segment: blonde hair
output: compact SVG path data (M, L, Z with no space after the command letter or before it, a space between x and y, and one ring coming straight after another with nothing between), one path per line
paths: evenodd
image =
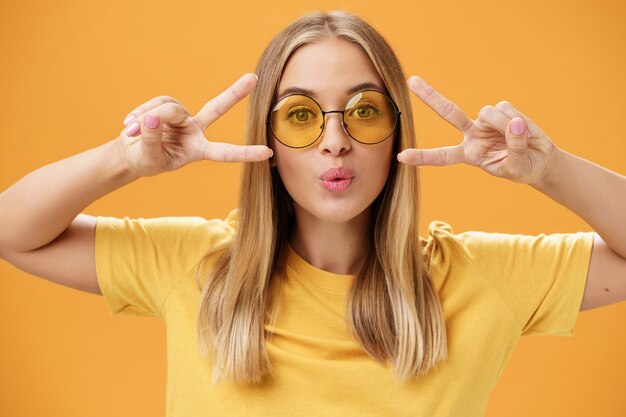
M440 303L423 257L418 235L419 178L417 169L400 163L392 156L389 176L383 190L373 203L372 239L349 294L346 316L348 329L372 358L379 363L392 362L394 379L403 380L424 374L448 356L445 323ZM266 347L269 335L265 332L266 316L277 305L270 295L270 284L275 274L283 271L288 241L288 232L293 223L293 205L275 167L267 161L244 164L241 180L237 232L233 240L221 248L211 273L202 289L198 323L199 348L202 356L213 353L213 382L230 379L238 383L261 383L266 375L274 375ZM266 121L285 64L292 53L302 45L335 37L347 40L362 48L373 62L389 93L402 114L394 144L393 156L403 149L416 147L409 93L402 68L394 52L381 35L362 19L343 11L308 13L282 30L269 44L261 56L255 71L259 79L249 99L246 136L248 145L269 145Z

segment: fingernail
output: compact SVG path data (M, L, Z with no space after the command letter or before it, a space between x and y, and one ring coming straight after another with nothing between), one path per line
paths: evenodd
M138 122L134 122L124 130L124 132L127 136L131 136L138 132L140 130Z
M135 118L135 115L131 114L130 114L128 115L127 115L123 122L124 125L128 125L129 122Z
M148 128L153 129L157 128L159 124L158 116L154 115L147 115L144 119L144 123Z
M514 118L511 122L510 126L511 132L512 134L516 135L520 135L525 132L523 131L525 130L524 121L520 118Z

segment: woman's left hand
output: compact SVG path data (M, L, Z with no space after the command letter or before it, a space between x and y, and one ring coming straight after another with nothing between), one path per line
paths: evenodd
M494 106L486 106L481 109L476 120L472 120L455 104L440 94L419 77L413 76L408 81L410 89L423 101L443 118L464 133L462 144L432 149L407 149L398 154L398 161L411 165L431 165L442 166L461 163L477 166L495 176L509 179L515 182L529 184L538 184L551 169L558 149L542 130L527 117L506 101L502 101Z

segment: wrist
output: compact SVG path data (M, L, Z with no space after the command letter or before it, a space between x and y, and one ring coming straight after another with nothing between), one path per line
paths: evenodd
M550 186L560 175L560 168L563 162L564 156L564 152L553 143L551 151L547 158L546 165L544 173L539 180L533 183L529 184L533 187L539 190L543 190Z
M125 155L123 145L119 137L105 144L107 148L107 152L110 156L108 159L110 164L109 167L109 172L113 174L113 178L118 186L122 186L141 178L141 175L137 174L131 167Z

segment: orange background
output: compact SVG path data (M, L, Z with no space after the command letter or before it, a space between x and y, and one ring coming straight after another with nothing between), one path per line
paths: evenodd
M622 1L494 1L454 2L278 1L270 4L230 0L217 3L206 1L137 1L86 5L75 1L35 2L4 2L0 3L1 117L0 189L5 189L37 168L97 146L118 136L126 113L156 95L173 95L194 113L243 74L252 71L264 47L278 31L310 9L344 9L363 17L382 33L398 53L407 75L418 74L475 118L480 107L506 99L534 120L561 148L625 175L626 144L624 130L626 56L626 3ZM165 327L155 318L110 318L104 299L33 277L2 261L0 265L0 416L164 416L166 368ZM486 416L626 416L623 381L626 374L626 302L582 313L575 327L575 337L523 337L493 393ZM421 234L432 219L449 221L455 231L480 230L530 234L592 230L576 215L530 187L493 177L473 166L422 167L423 188ZM89 205L83 212L94 215L145 217L194 215L223 218L236 204L241 165L204 161L155 177L143 178ZM413 96L419 145L426 148L458 144L462 138L457 131ZM243 143L246 98L204 132L209 140Z

